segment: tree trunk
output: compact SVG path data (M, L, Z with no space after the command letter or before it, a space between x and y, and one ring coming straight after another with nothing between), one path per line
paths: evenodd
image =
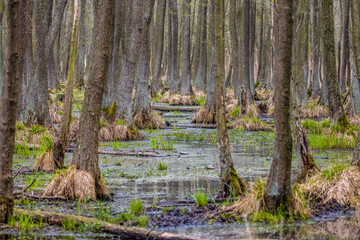
M238 175L234 167L230 150L230 144L226 128L225 105L224 78L224 54L223 31L223 18L224 12L222 0L215 0L215 71L216 95L216 109L217 131L217 136L219 143L219 155L221 171L220 176L221 184L219 194L221 196L228 196L231 194L234 196L243 195L246 189L246 185ZM231 192L233 188L235 192Z
M4 52L3 51L2 68L2 83L0 109L0 178L0 223L6 223L12 216L14 206L13 187L12 164L15 140L16 108L17 108L18 92L20 85L20 50L20 31L19 0L6 0L0 2L0 14L4 13L3 21L2 36L3 34L2 45Z
M72 115L72 109L73 89L74 85L75 77L76 40L78 34L79 10L79 0L73 0L74 8L74 14L72 34L70 49L69 71L68 72L66 89L65 96L65 100L63 106L63 110L62 108L63 113L60 125L60 130L59 134L54 142L54 147L53 154L55 163L54 165L56 169L61 169L64 165L65 149L70 130L70 126Z
M43 196L50 196L55 195L64 196L73 199L83 198L88 196L92 199L108 199L110 196L101 174L98 162L98 136L100 125L101 106L104 88L106 80L107 67L109 62L111 34L113 30L113 25L115 2L111 0L99 0L97 4L99 4L98 17L96 18L95 31L95 35L93 63L90 72L88 85L86 89L82 112L80 118L79 137L72 161L72 165L64 175L57 176L44 191Z
M292 50L293 26L293 0L278 0L277 8L279 28L281 31L279 30L276 60L276 69L275 73L276 77L275 88L275 151L270 170L264 194L264 207L267 211L274 212L278 207L282 205L286 206L291 195L291 170L292 148L292 139L290 125L290 92L291 70Z
M191 0L187 0L183 2L184 14L184 19L183 24L184 28L183 39L182 55L181 82L181 94L186 95L193 95L193 92L191 82L191 64L190 60L191 48L190 27L191 9L190 10L191 4Z
M346 91L346 76L347 68L349 65L349 61L348 63L350 53L349 40L349 21L350 15L349 17L350 9L350 0L345 0L344 2L345 6L343 25L342 46L342 53L340 77L340 87L341 93L345 93Z
M75 84L75 85L79 86L83 86L85 81L84 79L85 77L85 70L86 42L86 21L85 23L87 2L86 0L80 0L80 5L79 26L79 33L77 39L77 46L79 53L76 63Z
M243 0L243 53L243 81L246 93L246 106L247 108L250 103L251 105L252 97L250 87L250 34L250 0Z
M230 3L229 22L229 26L231 41L232 59L233 65L232 80L232 84L234 87L234 93L236 98L239 99L240 87L240 73L239 71L240 67L239 60L239 51L238 34L236 10L236 0L231 0Z
M169 64L168 67L167 84L170 88L170 89L171 94L175 94L178 93L178 88L179 84L178 79L178 27L178 17L177 4L177 0L169 0L169 13L168 11L169 21L168 25L169 27L168 34L168 39L169 43L168 48L168 60Z
M255 62L255 53L256 33L256 1L250 1L250 34L250 43L249 41L250 47L250 83L251 97L253 98L255 94L254 66Z
M195 82L196 88L205 92L206 91L207 75L206 77L207 69L207 6L206 2L201 2L203 3L199 6L202 7L202 12L201 10L202 15L197 17L201 18L201 28L200 49L200 55L199 64L196 75Z
M360 87L358 74L360 71L360 49L359 45L360 41L360 16L359 18L360 10L360 0L355 0L357 1L351 1L351 13L352 29L351 33L352 41L352 45L351 45L354 58L353 69L353 73L352 90L354 97L355 103L354 101L354 106L357 114L360 114L360 105L358 104L360 101L360 91L359 87Z
M161 78L161 71L162 67L161 67L163 59L164 45L164 28L165 22L166 4L166 0L158 0L157 2L156 23L155 32L156 30L155 45L155 60L152 72L152 79L151 84L152 94L157 93L163 86L163 84Z
M348 126L349 123L346 116L342 105L337 75L335 54L334 31L334 21L333 4L333 0L323 0L321 8L322 35L324 46L324 58L325 72L328 90L328 98L330 114L330 118L331 124L339 124L343 126Z
M136 74L137 67L142 48L142 40L144 32L142 21L143 23L144 14L143 1L137 0L132 1L132 7L131 26L132 26L130 34L129 43L126 44L127 49L126 49L122 58L122 67L120 77L121 81L116 93L117 97L117 110L118 118L123 120L130 124L132 123L132 116L131 112L132 100L132 96Z
M312 96L316 97L320 95L320 91L319 72L319 49L318 30L318 13L319 9L318 4L318 0L313 0L313 29L312 42L313 62L313 72L312 81L313 79L312 86Z
M149 35L151 21L153 13L154 0L148 0L144 6L145 12L144 16L146 16L143 21L143 26L144 32L142 42L142 51L140 59L137 70L137 81L136 92L134 101L133 112L134 119L139 119L134 123L140 128L147 128L151 124L152 116L150 104L149 99L149 91L148 91L150 71L150 59L151 55L150 42L150 33Z

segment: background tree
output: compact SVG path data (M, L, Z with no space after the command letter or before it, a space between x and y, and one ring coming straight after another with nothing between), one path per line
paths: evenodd
M232 193L234 195L243 195L247 187L243 180L238 175L234 167L230 149L230 144L227 130L225 112L225 104L224 81L224 60L223 25L223 20L224 12L222 0L215 0L215 62L216 104L217 137L219 144L219 155L221 171L220 176L221 184L219 194L221 196L228 196ZM232 192L233 189L236 192Z
M110 195L106 187L100 171L98 160L98 137L100 125L101 106L106 77L107 69L109 61L111 34L113 30L113 25L115 2L111 0L98 0L98 16L96 19L93 58L93 63L90 72L88 85L86 89L80 121L80 127L78 140L71 164L66 173L63 173L55 178L44 191L43 195L48 196L65 196L70 199L74 199L83 198L88 196L92 199L109 199Z
M20 56L19 58L20 29L19 0L7 0L3 1L0 1L0 13L4 10L3 23L4 27L2 29L3 40L2 44L3 48L2 73L2 83L0 109L0 193L0 223L6 223L12 215L14 205L13 188L12 163L14 149L15 139L16 109L17 108L18 92L20 85Z
M279 29L278 48L276 57L275 86L275 151L270 170L264 194L264 207L269 211L273 212L282 204L286 206L291 195L291 170L292 148L292 139L290 125L290 91L291 69L292 51L288 50L292 49L293 33L293 0L278 0L277 8Z

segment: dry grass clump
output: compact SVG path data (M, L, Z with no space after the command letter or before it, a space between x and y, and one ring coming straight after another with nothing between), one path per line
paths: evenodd
M231 102L235 100L235 96L234 89L230 88L227 88L226 91L226 97L225 101L227 102Z
M73 141L77 139L78 138L79 128L79 120L75 120L71 122L70 126L69 137L69 141Z
M194 98L195 102L197 102L201 100L202 99L206 99L207 95L202 91L199 90L195 91L194 92Z
M215 112L214 110L212 111L209 109L205 107L203 107L196 113L194 119L192 121L193 123L197 123L212 124L216 123L215 116Z
M166 91L164 95L162 97L160 101L162 103L169 103L170 99L170 91Z
M140 129L160 129L164 124L163 120L161 116L155 112L150 112L152 113L142 114L138 114L133 117L135 126L136 126Z
M100 121L102 122L99 133L99 140L102 141L113 141L115 140L120 141L139 140L143 139L143 136L135 125L127 126L126 123L120 120L118 120L112 123L108 123L104 121Z
M41 142L44 135L48 136L52 135L51 131L48 129L44 127L38 125L34 125L29 127L17 121L16 126L16 133L15 138L16 142L22 145L26 142L29 145L39 145Z
M258 118L251 117L247 116L248 117L241 118L235 122L232 126L235 129L240 129L248 131L273 131L273 129L269 126L268 126Z
M302 118L321 118L328 117L329 115L329 111L327 107L322 105L317 104L317 101L311 100L310 100L308 104L309 105L299 105L299 116Z
M269 90L265 88L256 88L256 92L255 97L256 100L268 100L272 98L273 96L273 91L271 90Z
M79 170L74 166L70 166L67 171L63 171L58 174L45 189L42 195L45 196L64 196L70 200L83 199L87 197L93 200L96 200L96 193L95 180L93 174L84 170Z
M356 114L350 114L352 115L347 115L347 117L351 125L356 126L358 128L360 128L360 117Z
M174 94L175 95L171 95L169 101L169 105L174 106L182 105L186 106L190 106L194 105L194 101L192 99L190 95L186 95Z
M360 196L360 168L353 166L346 168L342 165L335 165L330 168L323 171L309 179L306 183L302 184L305 191L310 198L315 199L321 203L325 204L329 202L334 201L340 204L345 207L358 207L358 199Z
M35 165L33 169L36 171L42 171L51 172L55 171L55 162L53 154L53 152L45 152L36 158Z
M49 113L50 111L50 117L51 123L59 123L61 120L62 116L61 107L55 102L50 105Z

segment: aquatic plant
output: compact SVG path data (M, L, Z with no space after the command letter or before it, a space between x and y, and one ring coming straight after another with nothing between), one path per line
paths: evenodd
M130 212L135 215L140 215L142 213L143 209L143 205L141 200L140 199L136 199L132 201L130 205Z
M166 171L168 169L168 165L165 163L159 162L158 165L158 170L161 171Z
M198 191L192 196L198 207L202 207L207 205L208 201L208 197L207 194L206 194L201 190Z

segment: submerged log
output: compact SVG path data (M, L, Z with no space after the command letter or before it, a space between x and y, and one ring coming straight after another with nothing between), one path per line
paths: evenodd
M61 213L55 212L46 212L35 210L27 210L17 208L13 209L16 214L20 214L28 216L35 220L42 219L42 221L47 223L61 226L64 221L70 221L77 225L88 224L90 223L99 226L99 231L105 233L113 234L118 236L122 239L146 239L169 240L191 240L202 239L198 237L184 236L167 232L159 232L140 228L126 227L87 217Z
M166 106L152 105L152 109L154 110L163 111L180 111L195 112L199 110L200 108L200 106Z

